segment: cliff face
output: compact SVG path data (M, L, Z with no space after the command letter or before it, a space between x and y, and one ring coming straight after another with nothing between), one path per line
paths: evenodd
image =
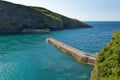
M102 51L98 54L97 61L97 62L92 73L92 77L91 80L120 80L120 30L116 32L115 32L112 38L112 39L109 44L104 47Z
M37 7L26 6L17 4L9 3L11 2L2 1L0 0L0 34L18 33L21 33L22 30L27 28L28 29L45 29L47 28L51 30L58 30L70 28L85 28L92 27L88 25L81 22L77 20L66 17L59 14L55 13L43 8Z

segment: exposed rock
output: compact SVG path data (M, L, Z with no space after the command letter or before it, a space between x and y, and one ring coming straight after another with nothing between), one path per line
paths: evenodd
M22 32L24 28L31 29L45 29L47 28L51 30L57 30L72 28L85 28L92 27L88 25L77 20L69 18L53 12L43 8L39 7L23 6L25 5L14 4L9 2L3 1L0 0L0 34L7 34L22 33Z
M24 29L23 28L22 33L37 33L40 34L38 33L45 34L50 33L50 30L48 29Z
M104 47L102 51L100 51L97 58L97 62L92 73L92 75L91 80L120 80L120 30L116 32L115 32L112 38L112 39L109 44Z

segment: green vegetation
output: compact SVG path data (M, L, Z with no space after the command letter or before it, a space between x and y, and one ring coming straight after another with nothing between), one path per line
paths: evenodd
M48 10L44 8L36 7L30 7L33 9L44 14L45 15L51 17L53 19L57 20L61 20L61 15L57 14L58 13L53 13L53 12Z
M119 31L115 32L112 38L112 39L109 44L104 47L102 51L100 51L97 58L97 62L94 69L92 73L92 76L91 80L120 80L120 29Z
M6 1L2 1L0 0L0 11L1 9L0 16L0 34L10 34L10 33L14 34L18 33L22 33L22 30L27 29L25 28L30 29L44 29L57 30L78 28L88 28L92 26L90 26L85 24L78 20L74 20L70 18L64 16L53 12L44 8L39 7L35 7L22 5L11 3Z

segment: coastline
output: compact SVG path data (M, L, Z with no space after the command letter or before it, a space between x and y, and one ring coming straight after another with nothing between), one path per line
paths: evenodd
M49 34L51 32L50 29L23 29L22 32L24 34L34 33L37 34L41 33L42 34Z

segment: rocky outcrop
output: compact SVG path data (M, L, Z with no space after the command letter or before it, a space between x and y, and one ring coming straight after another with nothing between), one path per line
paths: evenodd
M30 33L40 34L39 33L43 34L47 34L51 32L50 31L49 29L23 29L22 31L23 35L25 33L29 34Z
M93 72L92 70L92 75L91 80L120 80L120 30L116 32L115 32L112 38L112 39L109 44L104 47L102 51L100 51L97 58L97 62L95 66Z
M72 28L85 28L92 27L88 25L77 20L69 18L53 12L43 8L39 7L23 6L25 5L14 4L9 2L3 1L0 0L0 34L8 34L21 33L24 28L27 29L45 29L47 28L51 30L58 30Z

